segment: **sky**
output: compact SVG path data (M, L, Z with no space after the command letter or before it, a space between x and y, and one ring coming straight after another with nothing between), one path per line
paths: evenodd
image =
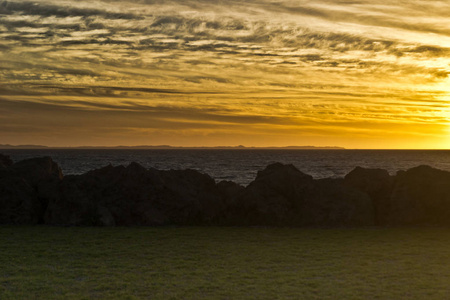
M176 146L289 146L293 145L338 146L349 148L450 149L450 1L419 0L401 1L373 0L353 1L327 0L301 1L279 0L220 1L98 0L36 0L30 1L0 0L0 144L35 144L53 146L171 145Z

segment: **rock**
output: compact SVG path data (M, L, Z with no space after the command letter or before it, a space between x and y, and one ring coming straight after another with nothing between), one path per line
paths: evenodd
M44 220L46 224L57 225L102 225L100 221L100 215L97 210L98 204L93 201L97 195L94 190L83 189L82 185L82 181L78 180L78 177L69 175L64 177L61 183L60 182L58 193L49 199L47 209L45 213Z
M37 198L35 190L23 179L19 177L4 177L0 179L0 224L9 224L30 225L37 224L40 220L44 210Z
M388 225L433 225L446 226L450 225L450 172L440 170L427 166L420 166L397 174L392 192L390 198L390 209L386 217Z
M6 168L12 166L13 164L13 162L10 157L6 155L0 154L0 167Z
M219 192L224 198L226 203L229 203L231 199L235 198L235 197L245 189L243 186L231 181L221 181L217 183L217 187Z
M357 167L344 177L344 182L346 186L355 188L367 193L370 197L374 205L375 221L375 225L382 225L386 224L386 217L390 208L390 196L393 184L393 179L385 169L370 169Z
M344 185L342 180L315 180L309 175L303 173L291 165L284 165L276 162L258 173L256 180L236 196L235 202L230 204L228 215L231 224L244 225L308 226L350 226L373 225L373 207L368 195L360 191Z
M0 224L35 224L40 223L64 225L120 226L139 225L246 225L279 226L369 226L374 224L391 226L406 225L427 225L450 226L450 172L438 170L428 166L422 166L399 172L393 177L385 170L356 168L343 179L327 179L315 180L309 175L303 173L293 166L275 163L258 172L256 179L245 188L230 181L215 182L209 175L193 170L179 170L161 171L154 169L147 169L136 163L125 166L114 167L110 165L81 175L62 176L61 169L48 157L30 159L13 164L0 155Z
M220 194L215 182L209 175L193 170L188 169L186 170L181 170L161 171L161 176L164 182L166 189L170 191L164 195L158 203L160 208L164 210L167 216L176 224L212 224L216 218L217 214L225 208L225 204L223 198Z
M23 178L32 186L35 187L41 182L46 181L60 181L63 177L62 172L59 166L49 157L41 157L39 158L33 158L20 161L12 165L9 169L13 172L15 176Z
M48 201L48 197L57 193L57 188L62 176L61 170L57 164L53 162L51 158L47 157L24 160L11 165L7 162L7 167L0 172L1 189L0 187L0 211L2 222L20 224L34 224L43 222L43 217Z
M86 225L154 225L177 224L181 225L194 224L209 224L213 222L217 214L223 207L223 200L212 178L193 170L173 171L159 171L155 169L146 169L135 162L126 167L121 166L115 167L109 166L77 176L66 176L61 183L59 195L51 201L45 217L46 223L51 224Z
M238 194L227 209L227 214L228 222L234 225L291 225L297 221L295 220L307 189L311 187L313 183L312 177L300 171L292 165L287 165L276 163L268 166L263 170L258 172L256 179L247 186L243 191Z
M311 226L325 226L329 227L356 226L370 226L374 225L374 210L372 201L367 194L357 189L345 185L343 179L323 179L315 181L314 187L307 192L304 199L302 209L302 225Z
M50 201L45 217L45 222L49 224L70 225L109 225L113 224L120 225L158 225L145 218L148 213L140 202L150 201L149 197L155 194L160 182L159 177L137 164L133 163L126 167L120 166L116 167L108 166L80 175L65 176L61 182L58 195ZM138 206L141 210L135 210Z
M110 211L106 208L100 205L97 208L98 214L99 224L105 226L115 226L115 221L114 217Z

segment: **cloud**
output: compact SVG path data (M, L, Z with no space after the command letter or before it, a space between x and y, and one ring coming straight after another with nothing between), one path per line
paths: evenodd
M49 17L53 16L62 18L66 17L75 16L87 17L94 16L100 16L106 19L139 19L138 15L130 13L113 12L97 9L82 8L71 6L53 5L51 4L34 2L24 1L19 2L13 1L0 1L0 14L8 15L18 13L25 15L34 15L44 17Z

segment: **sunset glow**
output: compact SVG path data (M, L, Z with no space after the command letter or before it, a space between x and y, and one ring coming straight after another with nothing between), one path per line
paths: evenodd
M348 148L450 148L450 1L385 1L379 0L345 1L319 0L315 1L265 0L237 1L162 1L158 0L108 1L41 0L27 1L0 1L0 144L36 144L53 146L114 145L233 146L284 146L295 145L340 146Z

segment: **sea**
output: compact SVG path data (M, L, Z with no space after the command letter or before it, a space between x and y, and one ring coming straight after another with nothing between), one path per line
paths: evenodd
M110 164L114 166L122 165L126 166L132 162L136 162L147 168L155 168L160 170L181 169L194 169L208 174L217 181L227 180L246 185L255 179L257 172L264 169L268 165L275 162L294 165L301 171L312 176L317 179L329 177L334 178L342 178L357 166L368 168L380 168L385 169L393 176L398 170L404 170L421 165L428 165L440 169L450 171L450 150L369 150L317 149L311 150L271 149L115 149L4 149L0 153L9 155L14 162L33 157L50 156L61 168L64 175L81 174Z

